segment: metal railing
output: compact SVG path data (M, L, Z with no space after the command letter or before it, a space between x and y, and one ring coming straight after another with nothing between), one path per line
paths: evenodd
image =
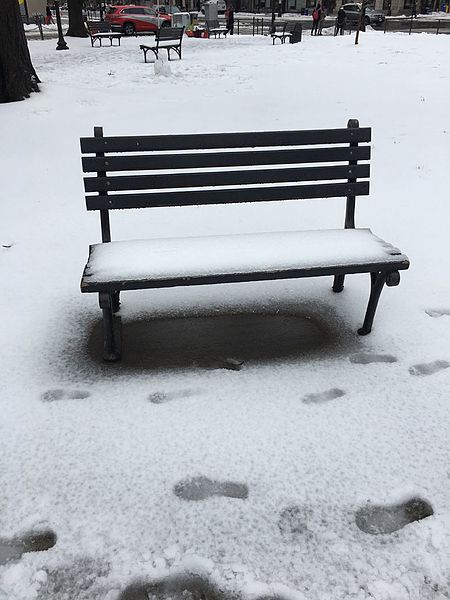
M450 19L431 19L409 18L399 18L391 17L384 20L384 33L389 32L408 32L409 36L412 33L421 33L450 34Z

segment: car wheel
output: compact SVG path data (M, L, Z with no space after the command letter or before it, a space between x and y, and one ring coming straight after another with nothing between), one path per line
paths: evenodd
M167 21L165 20L161 23L161 27L169 27L170 25L171 24Z
M365 17L365 24L366 26L370 25L370 17L366 16Z
M125 23L123 26L123 31L124 35L129 36L134 35L135 33L135 27L133 23Z

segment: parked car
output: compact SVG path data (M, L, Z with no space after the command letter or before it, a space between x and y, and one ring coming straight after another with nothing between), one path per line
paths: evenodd
M358 23L362 6L358 3L348 3L341 5L345 13L347 24L356 25ZM385 18L385 15L383 11L377 10L370 8L366 8L365 13L364 21L365 25L375 24L379 24L383 22Z
M154 10L146 6L132 5L124 5L122 6L111 6L106 13L105 18L113 31L117 31L127 35L133 35L136 33L145 33L156 32L159 27L170 26L170 15L159 14Z
M383 23L385 19L386 14L385 11L381 10L377 10L373 8L366 8L365 14L366 16L366 24L377 24ZM369 23L367 23L367 18L368 16L370 20Z

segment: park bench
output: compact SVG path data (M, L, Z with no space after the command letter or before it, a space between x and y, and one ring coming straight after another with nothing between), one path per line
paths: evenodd
M297 43L301 41L302 33L302 26L300 22L295 22L291 21L289 22L285 22L281 31L271 33L272 40L274 45L276 40L280 40L283 45L288 38L290 43Z
M81 292L99 294L99 303L103 312L105 360L112 361L121 358L120 338L113 314L119 309L119 294L125 290L327 276L334 276L333 292L342 292L346 274L370 273L371 288L364 323L357 333L364 335L370 332L378 301L384 285L395 286L399 284L399 271L409 267L408 258L397 249L365 229L355 228L355 197L369 194L369 165L370 151L371 128L359 128L358 120L350 120L347 128L322 130L104 137L102 128L95 127L94 137L81 139L83 172L97 175L84 177L87 210L100 212L102 243L91 245L81 282ZM111 241L109 210L285 201L346 196L345 224L343 229L236 234L187 238Z
M225 38L229 30L227 27L220 27L218 19L215 19L211 20L207 20L206 22L206 26L208 33L208 37L211 37L213 34L215 39L216 39L218 35L219 39L222 34Z
M160 27L155 36L156 44L153 46L140 45L140 49L144 51L144 60L147 62L146 58L149 51L153 52L156 58L158 58L158 52L162 49L167 51L168 60L170 60L170 50L174 50L181 60L181 49L182 39L185 27Z
M121 37L121 33L116 32L112 32L109 24L103 21L87 21L86 23L91 42L91 46L93 47L96 41L99 41L99 46L102 46L102 42L105 38L110 40L110 45L113 46L113 40L117 40L118 42L117 46L120 46Z

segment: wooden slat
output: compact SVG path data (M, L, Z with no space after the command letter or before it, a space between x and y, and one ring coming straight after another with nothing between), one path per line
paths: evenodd
M327 180L344 180L370 177L370 168L368 164L354 166L334 166L279 169L271 169L244 171L226 171L199 173L183 173L148 175L135 175L108 177L89 177L84 179L85 192L105 191L148 190L154 189L236 185Z
M119 209L199 205L273 201L297 199L306 199L365 195L369 194L369 181L353 183L342 183L289 186L248 187L224 189L190 190L167 192L159 192L147 194L119 194L104 196L86 196L86 205L88 210L111 209Z
M110 292L128 290L171 287L195 285L209 285L213 284L258 281L325 276L331 276L345 274L366 273L384 271L392 272L392 271L408 269L410 260L404 255L398 254L398 262L391 261L384 263L368 263L364 265L347 265L340 267L317 267L309 269L296 269L250 273L220 274L201 277L130 281L115 281L103 283L91 282L88 273L84 272L81 283L81 292Z
M352 160L369 160L371 153L370 146L361 146L356 148L344 147L298 149L285 149L265 151L248 151L204 153L153 155L140 155L97 157L82 157L83 172L102 172L169 169L188 169L263 165L294 164L328 162L348 162Z
M80 138L82 153L111 152L157 151L200 149L236 148L272 146L334 144L356 142L369 142L371 138L371 128L341 128L339 129L292 131L284 131L194 134L142 136L132 136L93 138Z

